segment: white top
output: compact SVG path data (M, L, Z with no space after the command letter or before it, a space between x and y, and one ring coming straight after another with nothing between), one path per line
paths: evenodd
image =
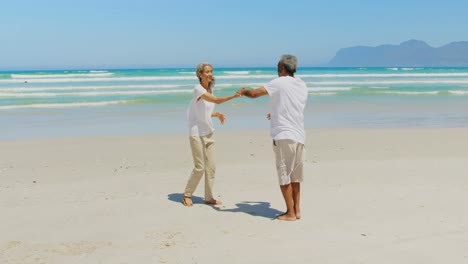
M187 111L187 117L190 134L190 136L204 136L208 135L214 131L213 124L211 116L214 110L215 103L209 102L200 98L202 95L208 91L205 88L199 84L194 87L194 89L192 101L191 101Z
M270 111L271 117L270 122L270 129L271 137L276 140L281 139L290 139L303 144L305 143L304 114L304 110L307 102L308 92L306 84L300 78L288 76L283 76L274 79L264 86L270 97Z

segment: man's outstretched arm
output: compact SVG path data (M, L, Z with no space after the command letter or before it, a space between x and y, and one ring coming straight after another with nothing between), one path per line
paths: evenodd
M261 87L256 89L242 90L241 94L245 96L251 98L257 98L261 96L268 95L268 94L267 90L263 87Z

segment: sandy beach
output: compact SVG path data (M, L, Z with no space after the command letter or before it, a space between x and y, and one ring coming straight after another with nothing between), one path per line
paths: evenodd
M285 208L278 186L268 131L218 131L215 135L217 142L217 176L214 193L224 204L216 207L203 204L203 184L199 185L194 198L195 205L189 208L182 205L180 196L192 167L189 145L186 134L65 138L0 141L0 220L0 264L45 263L49 264L138 263L354 263L391 264L468 263L468 191L468 128L443 128L401 129L307 129L307 144L306 179L302 186L302 219L294 222L273 220Z

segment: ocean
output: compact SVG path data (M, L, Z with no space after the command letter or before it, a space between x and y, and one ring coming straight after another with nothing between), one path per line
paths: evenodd
M0 72L0 139L13 139L105 135L186 133L186 109L191 99L193 86L198 83L193 68L173 68L175 69L83 70L28 71ZM310 128L383 128L468 127L468 68L335 68L306 67L298 69L296 76L304 80L309 88L309 100L305 115L305 127ZM269 129L269 124L266 115L268 111L268 97L253 99L241 97L216 106L216 110L226 113L227 121L223 126L215 120L215 130ZM215 64L214 75L217 82L214 92L217 96L230 95L242 87L257 88L276 77L276 68L218 68Z

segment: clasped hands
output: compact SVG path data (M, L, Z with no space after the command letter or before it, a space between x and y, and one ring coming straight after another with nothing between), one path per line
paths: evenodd
M243 86L241 89L236 92L236 95L240 96L244 96L246 91L247 91Z
M256 96L253 92L257 91L255 90L257 89L247 89L243 87L235 93L237 94L235 95L241 96L245 96L250 98L254 98L258 97L258 92ZM263 95L265 94L260 94Z

